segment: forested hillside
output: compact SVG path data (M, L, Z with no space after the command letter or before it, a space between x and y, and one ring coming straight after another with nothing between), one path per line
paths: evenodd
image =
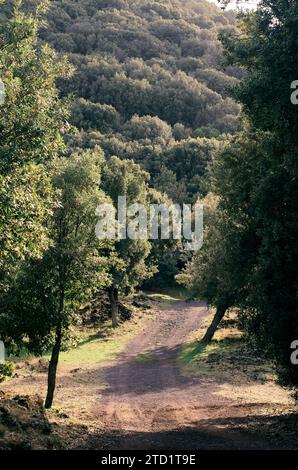
M67 140L71 147L89 148L100 144L108 158L114 154L121 158L131 158L140 163L152 176L150 184L167 193L178 202L193 202L198 195L206 193L205 173L218 145L214 138L224 139L227 133L234 133L239 127L238 117L240 108L228 95L229 88L236 84L240 73L239 68L230 66L225 69L222 64L222 47L218 38L218 34L235 29L235 13L223 11L206 1L160 0L156 1L132 0L65 0L53 1L47 14L48 25L40 33L40 37L60 53L66 53L76 68L76 72L70 81L59 83L64 95L74 94L71 122L80 131ZM11 11L10 1L3 6L2 18ZM26 4L30 6L37 4L36 0L27 0Z
M61 417L61 439L73 448L83 448L83 434L87 448L126 448L191 449L297 449L298 324L297 320L298 262L297 185L298 111L298 0L262 0L252 9L237 16L203 0L0 0L0 382L9 380L0 393L0 449L62 448L54 433L49 441L40 437L39 427L46 438ZM77 437L72 434L72 424L83 423ZM43 394L46 412L34 393Z
M203 1L198 2L186 1L93 1L80 2L68 1L53 2L49 15L49 27L42 35L56 50L68 53L78 68L78 72L70 87L78 96L94 103L113 106L109 111L115 116L114 121L102 124L95 119L93 123L82 119L81 126L106 131L104 126L117 130L117 113L122 122L130 120L135 114L157 116L172 126L179 123L194 130L207 126L206 133L231 131L235 129L235 119L238 109L226 95L226 87L235 83L232 69L225 74L221 68L221 47L217 37L219 32L233 27L233 15L223 14L216 8Z

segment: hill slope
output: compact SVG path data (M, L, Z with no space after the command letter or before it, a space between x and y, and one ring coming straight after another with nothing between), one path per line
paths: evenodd
M222 51L218 35L235 27L234 12L225 12L204 0L60 0L51 2L47 16L48 26L41 31L41 38L61 53L67 53L76 67L76 73L70 81L60 84L63 95L72 93L75 99L72 115L72 122L80 131L74 136L68 137L69 148L90 148L100 145L108 158L112 155L136 160L150 173L152 186L167 194L178 203L193 202L199 196L204 196L208 189L207 168L215 152L227 133L233 133L238 129L240 108L228 95L228 88L236 84L240 73L239 69L222 66ZM12 10L12 0L7 0L2 7L0 21L9 16ZM25 8L38 4L40 0L25 0Z
M238 112L238 108L226 95L226 88L234 84L236 80L232 70L223 71L221 63L221 48L217 37L220 32L234 27L234 17L232 13L224 13L219 9L205 1L181 0L146 1L142 0L90 0L76 1L65 0L53 2L48 16L49 26L43 33L43 38L58 50L69 53L79 70L71 85L71 90L78 96L92 102L113 106L120 115L121 120L128 120L135 114L157 116L171 125L180 123L193 130L204 127L213 128L220 132L234 131L236 125L235 116ZM90 127L97 127L93 122Z

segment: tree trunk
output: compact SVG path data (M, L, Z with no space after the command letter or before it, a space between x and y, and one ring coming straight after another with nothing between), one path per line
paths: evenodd
M113 286L112 286L109 291L110 302L111 306L112 320L112 327L115 328L118 326L119 307L118 290L118 289Z
M205 335L201 341L201 343L205 344L209 344L211 341L213 337L220 322L223 318L229 306L225 305L218 305L216 313L211 324L207 330Z
M61 325L58 325L56 331L55 343L53 347L51 358L48 371L48 386L47 395L45 403L45 408L48 409L52 407L54 394L56 383L56 376L59 357L60 350L61 346L62 333L62 329Z

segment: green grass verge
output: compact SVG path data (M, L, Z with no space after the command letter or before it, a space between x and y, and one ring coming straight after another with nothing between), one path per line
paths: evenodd
M151 300L159 302L159 308L164 309L162 308L167 308L171 303L180 301L184 301L188 299L190 295L188 291L184 288L178 286L178 287L163 289L162 288L159 292L149 293L147 291L146 296L147 296L149 300Z
M185 343L178 357L177 361L182 373L186 375L206 375L233 382L236 373L238 383L244 383L248 380L259 381L275 381L276 377L273 366L269 361L257 355L252 351L245 341L241 332L236 327L220 328L216 333L215 337L209 345L204 345L199 342L199 338L202 338L202 330Z
M99 331L99 337L95 337L94 333L90 336L85 338L73 349L61 352L60 357L60 361L61 366L76 368L91 368L95 366L115 360L118 356L125 348L127 344L133 337L137 335L146 319L145 317L136 322L127 322L122 324L115 330L109 327L105 329L105 338L101 337ZM45 357L49 359L50 355L48 353Z
M237 353L238 350L242 343L242 338L238 336L232 337L234 336L218 340L214 340L208 345L201 344L197 341L186 343L182 349L178 357L178 363L184 371L195 375L204 374L214 374L214 370L212 364L216 363L219 365L225 362L225 358Z

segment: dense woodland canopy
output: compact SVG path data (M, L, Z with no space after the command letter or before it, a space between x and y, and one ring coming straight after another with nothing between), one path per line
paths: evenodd
M198 194L205 194L206 186L202 179L218 145L214 138L224 139L227 133L234 133L239 127L240 106L228 96L228 89L235 85L241 73L240 68L222 65L222 47L217 35L235 30L235 13L225 12L205 1L179 0L146 1L120 0L106 1L101 0L65 1L51 1L47 16L47 26L41 30L40 37L59 53L66 53L77 70L70 81L59 83L64 95L73 94L72 116L71 121L79 131L68 139L69 146L85 148L100 145L108 157L132 158L143 166L152 176L151 184L173 196L173 186L178 187L175 191L177 202L194 202ZM12 2L8 1L2 8L0 19L10 15ZM35 0L28 0L24 3L30 9L39 2Z
M237 73L233 68L224 71L221 64L222 50L218 37L219 32L233 30L235 22L234 14L223 13L217 8L204 1L102 1L86 0L81 2L69 1L52 2L48 18L48 28L42 32L42 37L58 51L68 53L78 70L67 90L71 90L79 97L88 101L83 105L82 120L77 119L76 123L87 130L93 129L105 131L101 126L105 125L114 131L119 130L119 118L121 123L129 121L134 115L158 117L169 125L182 124L192 131L204 127L206 133L234 131L237 126L236 118L239 109L227 95L227 87L235 84ZM96 119L96 114L92 123L85 119L83 114L94 111L93 104L102 105L97 107L98 113L107 114L107 118ZM110 117L110 122L104 123Z

